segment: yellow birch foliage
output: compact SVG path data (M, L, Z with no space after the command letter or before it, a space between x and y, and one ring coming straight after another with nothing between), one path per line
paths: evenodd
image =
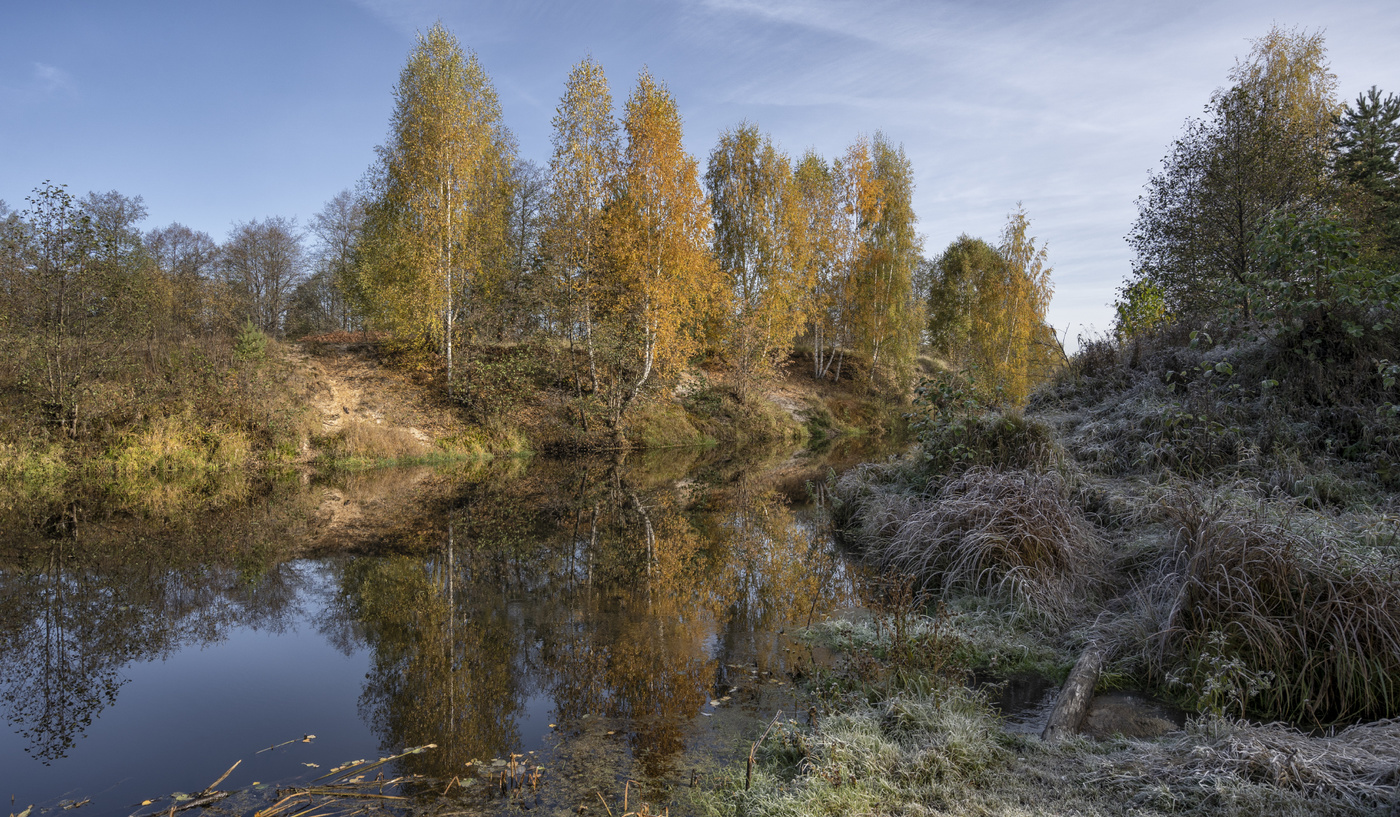
M803 245L809 319L808 337L813 347L813 379L823 378L835 357L831 349L835 344L836 304L837 283L840 266L848 254L843 242L845 236L840 229L840 210L833 169L823 157L809 150L797 165L794 174L798 214L802 230L801 239Z
M850 146L843 157L829 164L811 151L800 162L795 176L801 204L800 219L804 225L811 286L811 323L809 332L814 352L814 377L840 379L845 353L856 340L856 325L861 318L855 279L869 249L869 240L881 213L881 184L876 175L869 140L862 135Z
M363 253L362 289L373 318L402 338L428 342L445 353L451 378L456 323L473 290L490 286L486 270L503 241L508 170L513 157L512 141L501 120L501 110L491 82L474 54L464 53L456 38L439 24L420 36L399 78L388 144L380 149L379 202L374 206L368 235L378 242Z
M1335 119L1344 108L1336 97L1337 77L1328 66L1324 36L1321 31L1287 30L1275 25L1262 37L1251 41L1252 49L1248 58L1237 62L1229 75L1233 84L1247 93L1259 110L1271 112L1278 125L1304 139L1313 151L1325 152L1331 147Z
M917 354L919 334L923 321L923 305L915 299L913 281L922 250L922 240L915 230L917 219L912 207L913 170L902 147L894 146L879 132L870 144L870 164L862 164L863 184L858 188L862 197L869 197L874 203L861 202L861 244L858 260L853 268L850 286L851 335L854 348L870 361L870 381L873 386L877 372L883 370L896 391L907 386Z
M603 214L615 183L621 160L613 103L602 67L589 57L572 68L554 118L553 152L549 168L551 183L545 238L552 279L552 324L571 346L580 341L586 348L590 385L595 391L599 388L592 331L595 308L591 300L593 282L604 259L600 248L603 238Z
M1059 358L1053 334L1044 320L1053 291L1046 250L1028 235L1029 218L1020 205L1009 217L998 246L964 235L953 242L935 262L929 297L929 333L933 350L955 365L974 370L979 381L987 387L1001 389L1005 398L1015 403L1023 402L1035 385L1049 375Z
M883 183L877 176L870 140L862 134L832 166L837 209L835 241L833 245L835 265L832 288L826 299L832 306L830 322L836 363L833 379L840 380L845 353L859 343L866 324L873 320L860 279L861 268L868 265L868 257L873 248L871 238L880 219L883 202Z
M753 382L771 374L791 350L795 337L806 321L809 268L805 256L801 203L790 163L755 126L746 123L723 133L710 158L706 178L714 224L714 253L725 281L720 306L723 341L741 401Z
M997 248L965 235L952 243L936 262L930 297L930 332L935 351L947 356L953 364L974 369L981 383L1002 390L1005 398L1016 404L1024 401L1032 387L1047 375L1054 360L1051 333L1044 320L1053 290L1045 248L1028 235L1029 218L1020 206L1008 219Z
M682 142L682 123L676 103L665 86L644 70L626 106L623 124L627 139L616 197L608 210L608 236L611 259L610 280L593 284L600 308L607 304L609 350L605 361L600 358L599 367L608 366L607 376L598 374L611 428L615 429L634 397L655 376L670 375L696 351L698 331L717 288L718 272L710 251L711 223L708 203L699 182L697 161L685 151Z
M1054 360L1045 318L1053 292L1045 245L1037 247L1034 236L1028 236L1029 218L1020 204L1008 218L999 249L1007 264L1001 310L1003 317L1000 366L1004 373L1006 393L1015 402L1023 402L1033 387L1048 375Z

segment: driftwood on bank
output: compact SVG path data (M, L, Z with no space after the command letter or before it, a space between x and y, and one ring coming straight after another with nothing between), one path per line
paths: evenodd
M1097 645L1091 644L1081 655L1067 678L1041 737L1045 742L1055 742L1076 732L1087 713L1103 662L1103 655Z

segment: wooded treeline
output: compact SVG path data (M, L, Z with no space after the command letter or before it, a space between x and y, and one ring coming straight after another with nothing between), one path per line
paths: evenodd
M1029 380L1044 373L1049 276L1043 252L1026 233L1026 213L1013 213L993 271L953 279L943 263L926 261L913 207L914 172L903 149L881 134L857 137L841 156L828 159L812 151L790 158L751 122L723 131L704 166L685 151L680 110L665 84L643 69L618 118L601 65L587 58L572 69L554 117L553 151L546 168L519 159L489 79L476 58L439 26L422 35L400 78L390 136L362 191L365 225L338 285L364 324L440 352L446 364L449 388L470 402L480 365L458 365L485 345L535 343L560 364L577 398L582 424L594 413L614 431L639 393L667 381L698 355L723 364L739 401L788 362L795 348L808 352L813 379L839 381L858 366L862 383L874 390L903 395L910 385L917 355L936 337L935 352L958 363L979 365L1022 398ZM968 327L948 334L939 328L950 319ZM930 298L938 305L935 327L928 323Z
M684 149L681 113L666 84L643 70L618 117L603 68L587 58L572 69L554 119L553 152L546 168L518 160L489 80L474 55L464 52L450 34L437 26L422 37L401 76L390 137L368 179L366 218L354 265L343 284L367 325L440 350L452 389L470 400L476 368L456 363L484 344L536 343L560 361L579 402L582 422L594 413L613 430L640 393L672 376L701 353L727 364L739 399L783 363L799 342L812 349L812 376L839 380L851 354L865 361L863 376L873 388L899 390L909 382L923 327L924 307L917 283L922 251L912 207L913 173L903 150L881 135L857 139L843 156L829 160L810 152L794 162L751 123L723 132L705 167Z
M143 201L114 191L75 198L63 186L44 183L18 214L0 204L0 343L5 354L0 374L14 411L40 415L29 429L60 428L73 437L95 422L113 431L139 424L149 412L152 384L204 373L211 389L229 362L260 352L262 335L297 337L334 330L372 330L400 351L442 366L449 395L487 417L520 357L500 352L528 348L532 359L549 360L559 386L571 392L576 422L617 431L638 396L668 385L689 364L721 371L739 402L795 358L816 380L847 381L893 396L907 393L921 351L988 370L1019 399L1046 363L1044 314L1051 290L1043 251L1027 236L1025 211L1014 212L1001 243L966 257L963 237L935 262L925 258L913 208L914 172L903 149L882 134L856 137L841 156L787 155L751 122L724 130L705 163L685 151L680 109L664 82L643 70L619 111L601 65L587 57L570 71L554 119L553 151L546 166L520 158L490 79L479 61L439 25L420 36L399 78L388 138L357 188L339 193L305 227L279 215L235 224L226 243L178 224L142 233Z
M1348 105L1339 100L1322 33L1273 27L1229 73L1230 85L1215 92L1201 118L1188 121L1138 202L1139 216L1127 238L1136 252L1134 274L1119 293L1117 333L1129 338L1176 320L1196 326L1262 326L1357 338L1392 324L1400 280L1400 98L1373 87Z
M14 439L104 439L168 415L197 414L200 426L256 427L258 435L274 435L286 399L272 399L276 384L246 367L265 345L264 333L280 333L301 319L299 299L331 276L335 247L328 239L309 251L302 230L290 219L275 217L235 224L222 246L206 234L178 224L142 232L139 227L147 213L142 199L113 191L74 197L64 186L46 183L33 192L24 211L14 213L0 201L0 415L2 436ZM312 224L318 235L333 209L330 205Z

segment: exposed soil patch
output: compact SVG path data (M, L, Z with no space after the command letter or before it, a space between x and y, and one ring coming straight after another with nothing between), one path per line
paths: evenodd
M380 362L372 344L345 342L339 343L319 342L288 347L287 358L305 370L311 406L320 414L323 436L330 436L355 422L401 430L427 446L438 440L460 433L464 427L450 406L435 398L431 389L410 374Z

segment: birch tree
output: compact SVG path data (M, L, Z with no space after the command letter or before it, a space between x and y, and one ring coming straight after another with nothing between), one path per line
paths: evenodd
M1046 249L1028 234L1030 221L1023 207L1010 214L998 246L964 235L955 240L935 262L929 298L931 344L935 352L948 358L956 367L975 369L982 384L999 389L1008 400L1018 403L1024 400L1033 386L1047 375L1054 362L1053 335L1044 320L1053 291Z
M676 103L667 88L644 70L626 106L623 124L627 139L616 196L606 211L610 274L599 294L607 310L607 355L599 355L599 381L608 412L608 424L617 435L623 415L641 390L657 376L670 374L696 350L698 330L717 288L718 274L710 249L712 231L708 202L700 185L697 160L686 152L682 143L682 122Z
M553 121L553 152L549 167L550 193L547 206L545 240L552 276L552 323L567 341L572 355L577 343L583 346L587 363L587 386L596 393L600 388L594 333L595 310L593 286L602 260L603 214L612 192L621 161L618 125L613 112L613 102L602 67L589 56L572 69ZM575 390L582 395L585 381L575 369Z
M825 354L818 353L824 360L817 376L840 380L846 353L857 341L861 322L871 319L860 299L864 295L858 277L861 267L868 264L873 232L881 217L883 183L877 176L870 140L860 135L842 157L834 161L826 177L831 189L815 197L825 210L820 217L825 222L820 229L826 239L823 275L816 278L815 302L823 308L817 315L813 335L821 339L818 346L827 346Z
M835 356L827 347L834 346L834 335L837 313L836 294L840 264L847 254L842 242L844 236L839 229L839 205L833 170L824 158L809 150L797 165L794 175L805 260L809 317L808 335L813 351L813 379L825 377Z
M370 212L367 233L381 243L361 256L368 262L362 283L380 321L407 338L421 340L439 349L445 358L449 392L454 388L458 320L473 286L482 286L493 252L504 245L505 216L514 143L503 124L497 95L475 54L464 52L456 38L438 23L419 39L399 77L388 144L380 149L381 170L377 182L383 200Z
M914 279L922 250L922 240L915 230L917 219L912 207L913 170L902 146L894 146L879 132L871 143L870 166L865 176L856 178L861 222L853 225L862 238L861 250L851 278L851 330L855 348L870 359L870 381L873 386L879 366L885 366L895 387L902 387L911 374L923 318L923 306L914 296ZM865 197L874 198L874 203L865 203Z
M806 320L809 265L806 261L799 193L789 160L752 124L744 124L723 133L710 158L705 179L714 223L714 253L725 281L720 304L723 327L723 342L733 370L738 397L743 400L752 381L771 373L787 355Z
M1265 294L1262 285L1270 272L1261 265L1254 248L1275 211L1302 213L1324 210L1335 196L1328 174L1333 115L1342 110L1335 97L1336 79L1328 67L1322 34L1275 28L1255 42L1251 54L1230 72L1231 86L1214 93L1203 120L1191 120L1138 201L1138 217L1127 238L1136 253L1133 281L1145 281L1162 292L1169 311L1179 316L1236 316L1252 322Z
M1036 383L1048 375L1053 359L1049 342L1051 334L1045 321L1053 290L1047 250L1044 244L1037 245L1035 237L1028 234L1030 222L1024 207L1019 204L1009 216L998 248L1007 265L1003 279L1000 310L1003 316L1001 323L1000 366L1008 397L1016 402L1023 402Z

